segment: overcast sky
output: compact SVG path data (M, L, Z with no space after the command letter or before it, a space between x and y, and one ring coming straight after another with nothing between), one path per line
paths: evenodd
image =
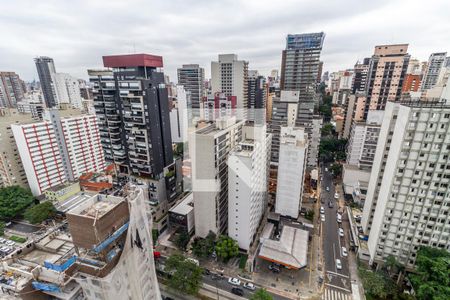
M210 73L210 62L217 59L217 53L237 53L240 59L249 60L249 69L255 69L267 76L272 69L280 69L281 52L285 45L286 34L324 31L326 35L322 55L325 70L335 71L352 67L356 61L372 54L375 44L409 43L409 53L414 57L427 61L430 52L450 51L450 0L427 1L405 0L270 0L88 0L34 0L30 1L14 0L2 0L0 7L0 71L16 71L25 81L38 78L33 60L35 56L49 56L54 58L58 72L66 72L81 78L87 78L86 69L102 67L102 55L134 53L148 53L164 56L164 72L170 76L171 80L176 81L176 67L188 63L197 63L204 67L208 78Z

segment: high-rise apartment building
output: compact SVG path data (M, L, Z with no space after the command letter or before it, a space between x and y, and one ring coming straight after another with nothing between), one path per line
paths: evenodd
M303 192L304 179L307 160L307 136L306 136L303 128L287 127L281 127L280 148L277 187L275 208L275 212L283 216L287 216L292 218L297 219L299 214Z
M242 141L229 153L228 164L228 235L237 241L240 249L249 250L254 241L257 230L267 206L268 163L270 148L270 140L271 136L266 133L266 125L259 125L249 122L242 129Z
M164 74L160 69L163 65L162 57L148 54L132 54L128 55L103 56L104 66L113 70L89 70L90 80L94 86L94 105L99 123L102 145L105 152L106 161L115 162L122 172L145 177L159 178L163 172L163 168L173 163L172 143L170 125L168 93L164 83Z
M446 67L447 53L445 52L440 52L438 53L432 53L429 58L426 70L422 81L421 90L427 90L433 88L436 84L442 68Z
M230 151L234 149L242 139L242 131L245 121L237 121L235 117L225 117L227 118L217 120L211 124L198 124L198 130L189 135L189 147L192 169L192 184L194 196L195 216L195 234L200 237L206 237L210 230L216 234L224 233L228 227L228 171L227 160Z
M421 75L417 74L406 74L402 89L402 92L405 93L412 92L418 92L421 85Z
M205 97L205 89L204 84L205 78L204 69L197 64L187 64L177 69L178 77L178 85L182 85L186 92L190 93L191 105L191 109L199 109L201 100L204 95Z
M38 196L48 189L64 183L78 179L85 172L102 172L106 167L102 150L96 117L92 115L81 115L61 118L56 110L46 111L44 121L21 124L12 124L11 127L32 194Z
M347 164L357 166L361 169L370 170L372 166L376 150L377 143L380 132L381 124L383 120L384 111L376 110L370 110L366 121L353 121L352 128L347 147Z
M248 61L238 60L237 54L220 54L218 57L218 61L211 62L211 93L221 92L228 96L236 96L237 104L237 109L244 114L245 114L248 107Z
M56 73L54 62L52 58L43 56L41 56L34 59L36 66L38 74L41 87L44 97L45 103L47 108L52 108L57 106L57 97L56 92L52 78L52 74Z
M282 52L281 75L281 90L298 91L300 92L300 102L310 101L314 101L315 97L317 79L319 72L320 60L320 56L325 35L322 31L321 33L293 34L289 34L286 39L286 49Z
M254 70L250 70L248 73L248 109L265 109L266 105L267 90L266 85L266 80L264 76L259 75L258 71Z
M175 101L172 101L172 106L170 109L170 116L171 138L173 143L182 143L187 142L187 135L189 122L188 119L188 109L187 105L190 94L186 92L183 86L178 85L176 88L176 95L174 98Z
M307 165L312 168L316 167L318 162L318 149L320 141L320 133L322 125L322 117L314 116L312 109L301 112L298 111L303 109L303 106L298 104L300 100L300 93L297 91L281 91L278 97L273 97L272 108L272 116L270 120L270 131L272 134L271 161L275 169L278 164L279 159L280 137L281 127L295 127L298 123L298 117L309 113L309 120L306 127L303 128L308 135L308 140L307 144L309 148L307 154Z
M371 262L383 262L390 254L409 269L414 266L418 249L422 246L430 246L450 250L450 225L449 221L450 197L449 191L450 177L449 153L450 147L450 106L441 102L407 102L403 103L387 103L384 115L373 164L362 220L364 231L369 234L368 247Z
M354 73L352 85L352 91L354 94L358 92L365 92L366 90L367 81L368 75L369 70L370 58L364 58L362 62L357 62L354 67L353 71Z
M390 101L398 101L400 100L403 83L409 62L410 56L407 52L408 48L408 44L400 44L396 45L381 45L375 46L374 54L370 60L370 64L366 90L367 98L364 117L367 118L368 110L384 110L387 102Z
M71 106L78 109L82 109L82 102L79 84L79 80L75 78L69 74L65 73L53 73L51 76L53 84L56 94L56 106L58 107Z
M20 102L24 97L25 89L23 81L20 78L15 72L0 72L0 107L4 107L11 108L16 107L17 102Z
M33 119L31 114L26 114L20 113L14 109L1 108L0 111L0 187L5 187L15 185L19 185L26 188L28 187L27 179L13 135L10 124L26 122L31 122Z

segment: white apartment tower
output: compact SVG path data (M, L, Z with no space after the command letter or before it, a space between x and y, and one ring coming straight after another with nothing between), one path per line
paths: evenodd
M255 235L266 208L268 176L268 163L269 159L271 135L267 135L266 125L262 125L246 124L242 130L242 140L229 155L228 162L228 235L237 241L240 249L249 250L254 240Z
M105 165L104 155L101 147L98 127L95 115L85 115L60 118L56 110L49 110L46 115L44 121L24 124L12 124L11 127L30 188L34 196L38 196L48 189L68 181L75 180L84 173L104 171Z
M237 54L220 54L218 57L218 61L211 62L211 93L221 92L225 94L225 96L236 96L237 100L237 110L241 109L245 113L248 106L247 100L248 98L248 61L238 60Z
M282 127L281 129L277 186L275 212L283 216L287 216L296 219L298 218L302 198L305 170L307 163L307 151L308 147L307 142L307 136L305 133L303 128L289 127Z
M66 73L52 73L51 76L56 94L56 103L58 107L70 106L78 109L82 109L82 101L80 91L79 83L78 79Z
M447 54L446 52L442 52L438 53L432 53L429 58L427 66L421 86L421 90L427 90L432 88L438 83L438 79L442 68L446 66Z
M368 246L371 262L380 262L392 255L409 269L415 265L416 254L420 246L430 246L450 250L450 222L449 218L450 208L450 162L449 158L450 144L450 106L442 103L424 102L394 103L388 102L386 108L379 137L363 213L362 223L365 231L369 235Z
M228 117L230 118L216 120L214 123L199 124L197 131L189 134L189 150L192 168L192 184L194 197L195 215L195 232L198 237L206 237L210 231L217 234L224 233L228 226L228 170L227 161L229 152L236 147L242 138L242 127L246 121L237 121L235 117Z

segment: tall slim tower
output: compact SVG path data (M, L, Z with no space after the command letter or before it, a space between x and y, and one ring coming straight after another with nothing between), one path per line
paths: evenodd
M237 108L246 111L248 104L248 61L238 60L237 54L220 54L218 57L218 61L211 62L211 93L221 92L225 94L225 96L236 96L237 102Z
M55 107L57 103L57 97L55 89L52 78L52 74L56 73L54 62L52 58L43 56L41 56L34 59L36 66L41 86L42 91L44 95L44 100L47 108L51 108Z
M402 93L402 87L409 63L410 56L407 52L408 48L408 44L398 44L396 45L379 45L375 47L374 55L372 57L370 61L369 71L366 90L367 96L367 100L365 105L364 118L366 119L369 110L384 110L387 102L390 101L399 101Z
M191 106L194 109L199 109L201 100L205 93L204 81L205 81L204 69L197 64L186 64L177 70L178 76L178 84L183 86L186 92L190 92Z
M25 93L23 82L18 75L14 72L0 72L0 107L10 107L8 108L16 107L16 103L20 101L24 98L24 91Z
M322 31L321 33L293 34L288 34L286 41L286 48L282 53L281 76L281 90L299 91L301 96L300 101L301 102L314 100L316 85L320 67L320 56L325 35Z
M421 90L425 90L433 88L436 84L438 82L438 78L442 68L446 66L447 54L446 52L442 52L438 53L432 53L429 58L426 71L423 79L422 82Z
M163 172L163 168L173 163L173 158L167 90L164 84L164 73L158 69L163 66L162 57L148 54L133 54L125 55L103 56L104 67L112 68L112 71L103 71L88 70L91 80L94 84L94 104L97 116L99 121L103 147L106 159L116 163L122 172L144 177L159 178Z

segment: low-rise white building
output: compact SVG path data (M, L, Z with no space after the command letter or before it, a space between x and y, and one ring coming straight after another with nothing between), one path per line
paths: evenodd
M228 235L237 241L240 248L248 251L254 240L257 229L266 209L267 197L268 171L271 134L269 136L266 131L266 125L256 125L246 124L242 130L242 140L234 149L230 154L228 158Z
M307 162L307 155L308 149L307 136L305 133L303 128L293 127L282 127L280 137L280 150L278 170L275 212L281 215L293 218L298 218L303 191L305 170Z

